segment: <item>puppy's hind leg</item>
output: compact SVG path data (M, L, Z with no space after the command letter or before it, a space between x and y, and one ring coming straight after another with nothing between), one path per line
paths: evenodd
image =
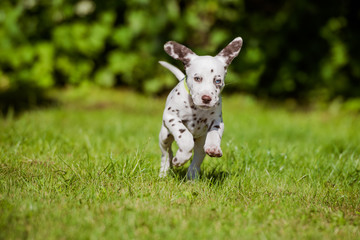
M168 171L172 165L171 166L171 161L173 157L173 153L171 147L173 140L174 142L174 137L170 134L169 130L163 125L162 125L159 136L159 143L162 154L161 157L161 167L159 177L164 177L166 176Z
M202 136L196 139L195 138L194 155L194 156L191 164L188 169L187 174L187 178L190 180L194 180L199 178L200 176L201 171L200 167L206 154L203 147L205 142L206 136Z

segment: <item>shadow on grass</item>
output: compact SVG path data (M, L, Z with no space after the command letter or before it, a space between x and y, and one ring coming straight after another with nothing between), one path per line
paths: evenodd
M35 109L41 107L48 107L56 105L56 101L50 97L46 96L45 91L39 88L36 88L30 85L20 85L22 86L12 88L5 90L0 91L0 117L10 114L18 115L27 110Z
M226 171L220 170L218 168L214 168L205 172L202 176L202 178L204 178L208 180L210 182L215 185L219 185L223 184L226 179L230 176L230 173Z
M223 184L226 179L230 176L230 173L226 171L221 170L217 167L215 167L211 169L208 169L201 174L200 179L209 182L213 185L219 185ZM182 167L180 168L176 168L172 170L171 176L180 181L188 181L187 176L187 169L189 168Z

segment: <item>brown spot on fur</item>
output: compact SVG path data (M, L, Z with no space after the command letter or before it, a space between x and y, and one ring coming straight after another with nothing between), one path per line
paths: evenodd
M171 50L172 48L169 46L167 46L164 48L165 52L167 52L170 56Z
M171 110L171 107L170 107L166 110Z
M172 122L176 119L170 119L169 122Z
M208 129L209 130L210 130L215 121L216 120L212 120L212 121Z
M183 136L179 135L178 138L181 138Z
M219 125L215 125L214 128L218 128L219 130L220 126Z
M181 134L182 133L186 131L185 129L181 129L179 130Z
M211 73L215 70L211 69Z

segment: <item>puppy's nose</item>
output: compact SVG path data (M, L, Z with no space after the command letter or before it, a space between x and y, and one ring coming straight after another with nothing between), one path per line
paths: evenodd
M202 99L203 103L207 104L211 102L210 101L213 99L211 97L207 95L203 95L201 99Z

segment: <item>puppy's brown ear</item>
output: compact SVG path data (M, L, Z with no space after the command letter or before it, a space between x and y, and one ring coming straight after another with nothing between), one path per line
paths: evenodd
M175 59L178 60L182 61L184 63L185 67L188 67L190 65L190 61L196 57L197 55L190 49L185 46L174 41L168 41L164 46L164 48L165 52Z
M218 58L228 66L232 61L239 53L241 49L243 42L243 41L241 37L237 37L231 42L221 51L215 56Z

